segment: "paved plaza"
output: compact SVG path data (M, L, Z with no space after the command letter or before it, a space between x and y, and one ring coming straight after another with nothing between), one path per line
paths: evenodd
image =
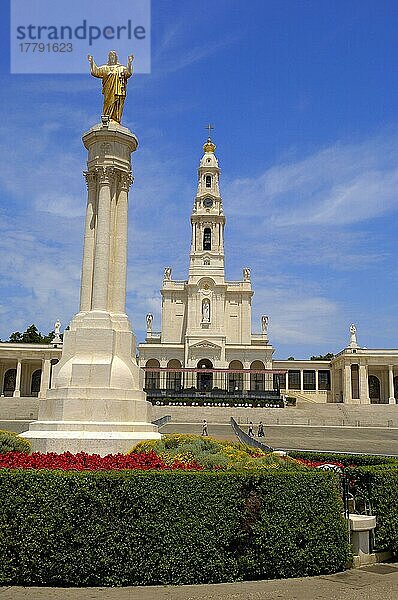
M144 600L194 600L198 599L215 600L375 600L396 600L398 596L398 564L380 564L331 575L309 578L261 581L224 584L185 586L128 587L124 588L42 588L6 587L0 588L0 600Z
M283 425L265 425L265 437L262 441L277 449L299 449L365 453L398 455L398 428L366 427L341 427L319 426ZM171 423L161 428L161 433L182 433L201 434L202 429L200 423ZM238 441L230 425L223 423L209 423L209 435L221 439ZM28 421L0 421L0 428L20 433L26 430ZM248 426L242 425L244 429Z
M370 453L379 454L398 454L398 429L392 428L307 426L295 426L274 425L265 427L265 437L261 440L277 449L298 449ZM160 429L162 433L201 433L201 425L197 423L176 423L172 422ZM222 439L237 440L229 424L213 424L209 422L209 435ZM248 427L241 425L244 429Z

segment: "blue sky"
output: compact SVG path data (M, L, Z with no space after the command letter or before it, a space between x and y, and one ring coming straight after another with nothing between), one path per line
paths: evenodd
M173 277L183 280L187 275L190 234L189 218L196 189L196 172L208 121L215 125L214 137L222 173L221 186L226 217L226 277L239 280L243 266L251 266L253 287L253 332L260 331L260 314L270 315L270 337L278 357L306 358L315 353L336 352L347 344L349 324L356 322L360 346L398 348L397 219L398 195L398 116L397 109L398 3L386 1L217 0L152 1L152 74L135 76L130 80L123 122L139 137L140 145L134 157L135 182L130 193L128 312L139 341L143 340L146 312L154 312L154 330L160 327L160 287L164 265L173 265ZM1 107L0 234L0 339L6 339L11 331L23 330L33 322L46 333L58 317L65 326L78 308L80 272L86 191L82 174L86 158L80 135L99 120L102 102L98 80L82 75L9 75L7 2L3 2L0 29L2 44L0 62ZM94 56L99 64L106 56Z

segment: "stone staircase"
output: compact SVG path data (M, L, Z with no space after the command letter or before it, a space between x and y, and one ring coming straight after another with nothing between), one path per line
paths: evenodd
M204 419L214 423L229 423L231 416L239 423L244 424L250 421L254 423L262 422L269 425L293 425L371 427L398 427L398 405L360 405L328 404L310 403L298 400L297 406L280 409L262 408L251 408L209 407L153 406L153 419L159 418L167 412L172 418L172 422L197 423Z

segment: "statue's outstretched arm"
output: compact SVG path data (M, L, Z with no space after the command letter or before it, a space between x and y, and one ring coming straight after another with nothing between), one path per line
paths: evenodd
M88 55L88 58L87 56L90 66L90 71L91 75L95 77L102 78L103 75L101 71L101 68L97 66L92 55Z
M134 56L132 55L131 54L128 58L127 66L126 67L126 71L127 77L130 77L132 75L133 71L132 63L134 59Z

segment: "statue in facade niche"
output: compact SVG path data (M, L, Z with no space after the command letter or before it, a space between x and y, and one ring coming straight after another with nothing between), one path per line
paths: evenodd
M133 73L132 64L134 56L130 55L128 58L127 66L121 65L118 61L118 57L116 51L109 51L108 60L107 64L101 66L97 66L92 55L88 55L88 60L90 64L90 71L92 76L102 79L102 91L104 98L103 110L102 114L107 116L112 120L120 124L126 95L127 82Z
M150 313L149 312L146 316L146 323L147 331L149 334L152 330L153 315Z
M202 322L205 323L209 323L210 321L210 303L208 299L206 299L203 301L202 308Z
M169 280L171 280L172 268L170 267L166 267L164 270L164 279Z

